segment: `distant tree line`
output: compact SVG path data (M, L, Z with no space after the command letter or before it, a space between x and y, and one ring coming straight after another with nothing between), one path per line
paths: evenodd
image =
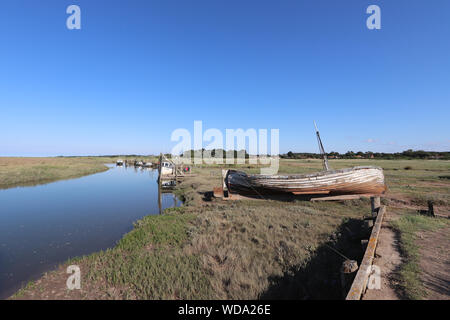
M416 151L410 149L405 151L396 153L370 152L372 151L363 152L361 151L357 152L349 151L345 153L333 152L326 153L329 159L384 159L388 160L405 159L409 159L450 160L450 152L439 152L418 150ZM212 157L216 157L222 152L223 159L230 158L237 158L244 154L245 159L249 159L250 155L246 150L230 150L216 149L208 150L204 149L198 150L188 150L178 156L183 157L189 157L194 158L196 152L197 152L197 156L201 154L203 158L210 153ZM289 151L287 154L280 154L280 158L287 159L321 159L323 155L316 153L303 153ZM133 157L137 158L143 155L105 155L102 157ZM172 154L164 154L168 158L172 158ZM95 156L85 156L88 157L97 157ZM270 157L270 155L262 155L265 156ZM159 155L153 155L157 157Z
M438 152L418 150L416 151L410 149L405 151L396 153L370 152L372 151L364 152L357 152L349 151L345 153L341 154L338 152L330 152L326 154L329 159L384 159L388 160L405 159L429 159L450 160L450 152ZM320 154L314 153L295 153L289 150L289 152L280 156L281 158L290 159L319 159L323 157Z
M200 150L189 150L180 155L180 157L189 157L193 158L196 156L207 157L210 153L210 156L215 158L217 157L222 153L223 160L224 159L229 158L233 158L235 159L244 155L245 159L248 159L250 156L247 151L243 149L238 151L239 150L231 150L217 149L207 150L204 148Z

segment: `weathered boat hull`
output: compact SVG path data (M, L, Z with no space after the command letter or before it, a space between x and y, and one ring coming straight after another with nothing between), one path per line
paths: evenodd
M173 168L167 167L161 167L161 175L169 175L173 174Z
M272 176L262 175L248 175L243 172L229 170L225 178L225 182L230 192L241 193L288 193L309 195L320 194L338 195L347 194L381 194L385 192L386 188L383 171L380 167L355 167L351 168L300 175L276 175Z

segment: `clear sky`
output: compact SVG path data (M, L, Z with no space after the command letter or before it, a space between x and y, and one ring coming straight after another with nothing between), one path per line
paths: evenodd
M171 132L179 127L193 131L193 120L202 120L204 128L280 129L280 151L318 152L312 120L317 120L326 151L401 151L407 148L450 151L450 0L383 1L373 0L291 0L119 0L3 0L0 6L0 155L20 155L24 156L152 153L169 152L175 143L170 141ZM68 30L66 9L71 3L81 7L81 30ZM368 30L366 9L371 3L381 7L381 30Z

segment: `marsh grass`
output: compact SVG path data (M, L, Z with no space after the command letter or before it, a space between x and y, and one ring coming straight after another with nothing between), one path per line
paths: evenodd
M210 293L209 283L201 271L199 257L195 255L183 255L181 249L188 239L188 223L194 219L193 215L183 213L183 209L167 209L164 215L158 216L147 216L136 222L133 230L122 238L114 248L81 258L76 262L82 265L84 270L88 270L85 276L86 283L90 283L90 292L101 290L97 294L115 292L115 298L122 298L132 297L138 299L183 299L206 298Z
M337 207L326 203L316 204L293 202L282 203L270 201L241 201L225 206L213 206L203 209L193 223L193 235L189 245L184 248L184 252L201 256L204 270L207 275L215 294L214 298L225 299L244 299L277 298L274 292L283 293L278 298L302 299L307 297L340 299L338 271L340 264L331 263L331 259L325 260L323 255L318 255L318 249L331 239L346 238L339 230L341 225L361 218L361 209L343 204ZM351 246L341 245L338 250L358 261L360 252L353 252ZM296 278L298 287L294 288L286 279L292 277ZM335 254L328 250L328 259ZM321 288L313 286L319 283L324 284ZM306 278L312 280L304 282Z
M93 158L8 158L0 157L0 189L4 189L22 186L30 186L40 184L48 183L60 180L76 178L108 170L103 161Z

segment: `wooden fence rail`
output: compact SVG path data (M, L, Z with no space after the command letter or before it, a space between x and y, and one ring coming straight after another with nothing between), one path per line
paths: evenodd
M359 269L357 273L350 289L346 297L346 300L360 300L365 291L368 281L370 275L372 270L372 265L375 252L383 220L386 210L386 206L381 206L378 211L377 217L370 236L364 256Z

